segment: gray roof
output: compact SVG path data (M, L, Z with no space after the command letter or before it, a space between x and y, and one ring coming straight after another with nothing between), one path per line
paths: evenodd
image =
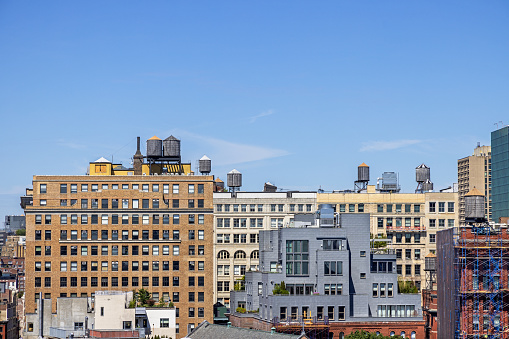
M271 332L235 327L228 327L224 325L211 324L206 321L204 321L184 338L201 339L215 339L219 338L224 339L236 339L240 338L245 339L265 339L263 338L272 339L302 339L309 338L305 335L296 335L277 333L271 334Z

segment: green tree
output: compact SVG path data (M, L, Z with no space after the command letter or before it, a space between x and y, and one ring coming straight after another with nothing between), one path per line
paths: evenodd
M136 301L139 305L144 306L148 304L151 299L151 293L147 290L143 288L141 288L136 292L134 297Z
M19 229L17 230L16 231L16 235L19 236L25 236L26 234L26 229Z
M164 298L161 297L159 301L158 307L165 307L166 305L165 300L164 302Z
M403 293L414 294L418 293L418 289L414 282L409 280L403 280L399 279L398 282L398 289L399 293Z
M279 284L275 284L273 291L272 291L274 295L289 295L289 291L286 290L286 287L284 281L283 281Z

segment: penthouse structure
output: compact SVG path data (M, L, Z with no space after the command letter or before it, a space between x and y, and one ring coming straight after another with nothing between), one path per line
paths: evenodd
M276 230L283 227L290 227L293 223L295 213L304 213L313 214L316 210L316 192L276 192L275 186L270 187L266 184L263 192L219 192L213 194L215 212L214 217L215 234L214 243L215 262L216 300L228 307L230 306L230 290L234 289L235 283L244 284L240 279L249 271L257 271L259 267L259 231L264 230Z
M360 328L385 335L402 335L410 337L424 337L424 326L419 294L401 294L398 289L398 276L396 272L396 256L390 248L375 249L371 246L369 237L370 227L369 214L335 214L331 205L319 205L319 219L296 216L294 225L276 230L260 231L260 268L258 272L246 272L245 291L231 291L232 325L266 329L274 326L278 332L299 333L304 329L310 338L343 338L347 334ZM245 311L256 312L251 315L241 314Z
M133 168L126 168L119 164L114 164L103 158L90 163L88 175L34 175L33 188L27 189L27 196L21 198L25 212L27 229L26 236L26 314L37 312L38 298L51 299L51 312L57 311L57 297L87 297L92 308L96 290L132 291L143 288L151 292L154 301L173 302L176 308L176 336L184 335L204 320L212 320L213 286L213 176L207 175L210 171L197 176L191 170L190 165L180 162L180 141L173 136L163 141L156 137L147 140L147 156L141 155L139 138Z

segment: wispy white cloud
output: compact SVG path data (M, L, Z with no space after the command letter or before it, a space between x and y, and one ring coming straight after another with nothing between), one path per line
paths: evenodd
M254 116L250 117L250 123L253 123L258 119L262 117L268 116L274 114L274 111L271 109L270 109L266 111Z
M411 145L417 144L422 142L422 140L410 139L403 140L383 141L372 141L363 143L360 152L377 151L381 151L392 150L400 148Z
M62 139L57 140L57 145L73 149L84 149L87 147L84 145L80 144L69 141Z
M185 131L179 130L177 134L184 135L188 138L199 142L204 145L206 145L205 150L207 154L213 161L213 165L221 166L226 165L230 165L257 161L284 156L291 154L285 150L233 142L215 138L198 135Z

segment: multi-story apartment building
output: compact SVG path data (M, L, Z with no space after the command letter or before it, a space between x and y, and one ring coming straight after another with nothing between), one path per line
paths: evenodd
M460 225L464 225L465 215L465 208L464 197L469 191L475 187L485 196L485 215L491 220L491 146L481 146L478 144L471 156L465 157L458 160L458 183L459 205L459 219Z
M508 301L509 279L509 232L508 225L486 221L484 213L484 195L475 188L465 196L466 212L465 225L461 226L459 230L446 230L439 232L438 239L437 264L438 300L438 338L455 338L459 339L478 338L509 338L509 306Z
M370 230L368 213L341 214L338 222L331 205L320 205L318 222L303 220L292 227L260 232L260 271L247 273L245 291L232 291L232 323L237 326L250 326L263 329L264 324L275 327L278 332L299 333L304 330L313 337L328 338L342 338L354 330L363 329L385 335L401 335L413 338L423 336L424 330L419 293L403 294L398 292L398 277L396 273L396 258L391 248L379 249L371 248L369 236ZM233 311L238 307L255 312L251 320Z
M370 213L370 231L373 238L386 238L392 240L392 244L395 250L397 261L396 272L406 280L413 280L418 287L425 284L424 259L428 253L436 253L436 231L458 226L458 193L452 192L398 193L379 193L374 186L368 185L366 193L317 193L317 204L332 204L338 213Z
M235 283L243 284L243 281L238 281L249 271L256 271L259 267L259 254L258 247L260 230L267 230L287 227L292 224L294 213L314 213L316 208L316 192L265 192L219 192L213 194L215 212L214 217L215 240L214 244L215 262L215 272L216 300L229 307L230 290L234 289Z
M26 313L35 313L40 293L44 299L52 299L52 312L56 311L57 297L89 297L92 307L95 292L99 290L113 290L130 291L142 288L147 289L155 300L173 301L177 311L177 336L185 335L187 331L206 319L212 320L213 308L213 199L213 175L194 175L186 164L169 165L154 158L145 163L139 149L138 141L138 150L134 157L134 169L127 169L103 159L90 163L89 175L54 176L50 175L34 175L33 180L33 189L26 191L32 194L31 199L23 198L27 228L26 270L28 274L26 284Z
M492 163L492 192L491 196L492 200L492 220L497 223L501 221L500 218L505 218L509 217L509 126L506 126L491 133Z

